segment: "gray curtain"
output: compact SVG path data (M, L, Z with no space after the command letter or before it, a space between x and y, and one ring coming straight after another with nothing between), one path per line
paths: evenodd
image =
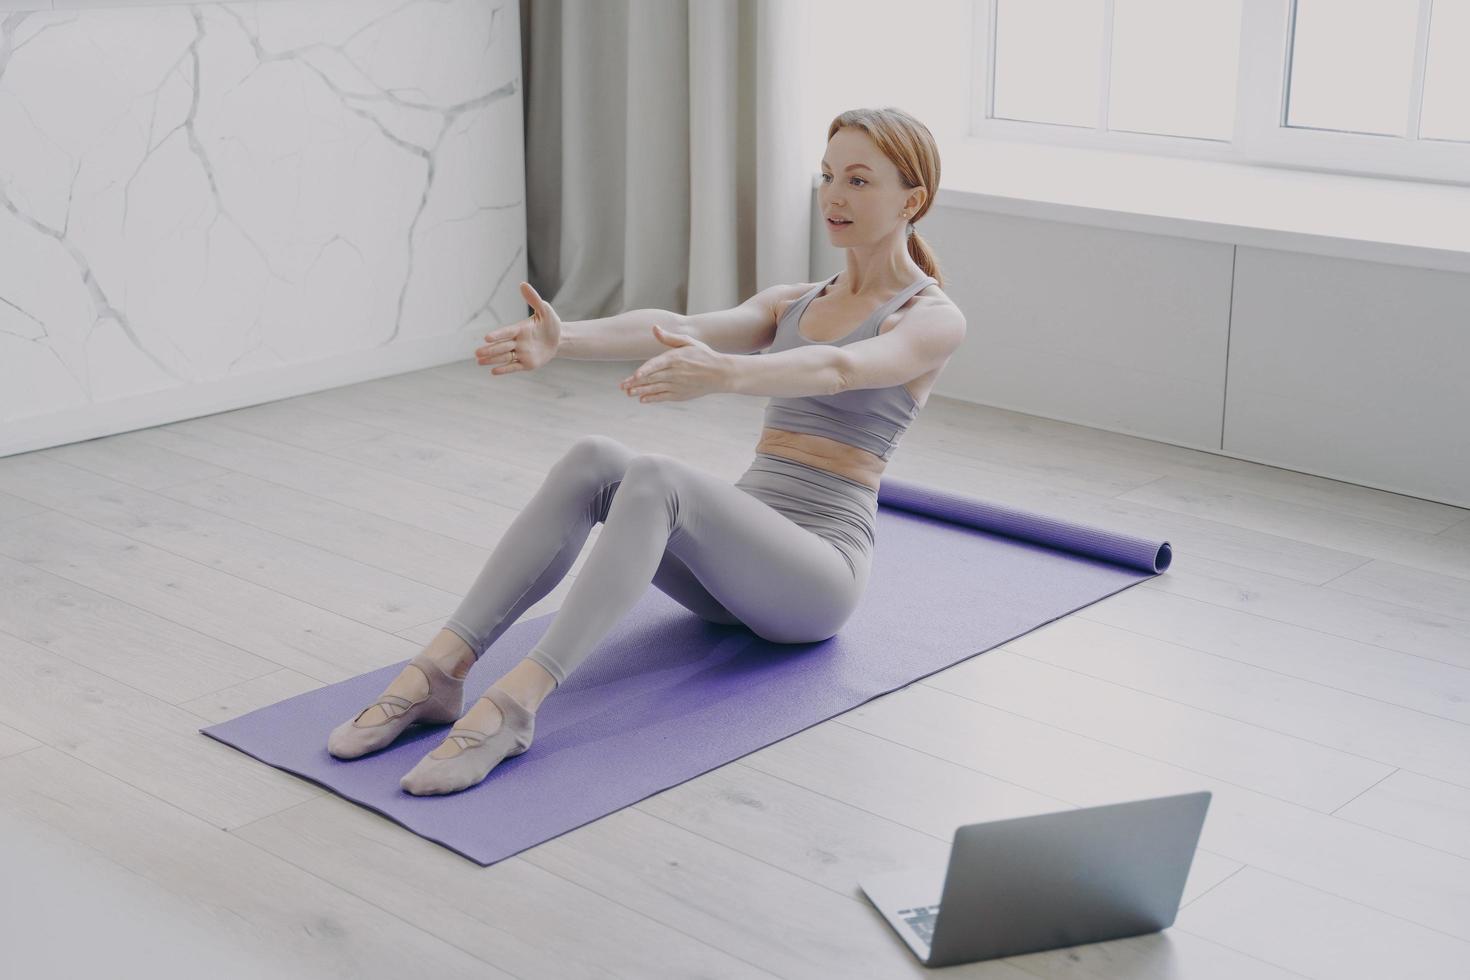
M690 313L732 307L772 283L806 281L809 272L810 162L801 158L797 131L796 10L773 0L520 0L524 88L529 282L567 319L582 319L647 307Z

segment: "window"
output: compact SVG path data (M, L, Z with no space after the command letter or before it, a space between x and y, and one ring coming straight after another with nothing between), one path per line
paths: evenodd
M973 135L1357 174L1470 184L1470 0L975 0L977 48Z

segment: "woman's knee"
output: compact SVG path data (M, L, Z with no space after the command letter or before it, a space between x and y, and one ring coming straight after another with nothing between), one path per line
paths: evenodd
M675 484L687 464L665 454L652 453L634 455L625 464L620 492L635 489L662 491Z
M580 436L568 447L560 462L564 466L569 467L575 472L601 484L620 479L630 460L637 457L633 451L614 438L600 434L593 433Z

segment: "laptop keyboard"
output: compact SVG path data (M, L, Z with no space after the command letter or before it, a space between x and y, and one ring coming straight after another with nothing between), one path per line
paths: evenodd
M934 922L940 907L938 903L929 906L898 910L897 914L908 924L927 946L932 944Z

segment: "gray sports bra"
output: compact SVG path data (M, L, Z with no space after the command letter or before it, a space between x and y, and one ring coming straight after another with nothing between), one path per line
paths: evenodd
M772 397L768 402L764 414L764 424L769 427L823 436L870 451L885 460L890 458L900 438L918 412L918 406L903 384L883 388L853 389L829 396ZM774 342L767 350L771 353L815 343L800 334L799 324L806 307L837 278L838 273L805 294L784 312L778 323ZM925 276L906 287L877 309L855 329L837 340L821 342L840 346L877 336L879 328L890 314L914 295L938 280Z

